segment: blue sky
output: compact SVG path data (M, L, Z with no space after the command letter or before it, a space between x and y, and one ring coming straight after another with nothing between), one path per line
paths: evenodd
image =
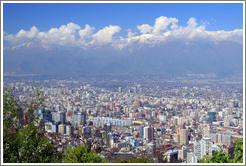
M148 3L122 4L86 4L80 3L70 4L66 3L60 4L56 3L40 4L35 3L31 4L24 3L22 4L4 3L3 8L3 28L4 32L3 37L4 52L6 66L10 69L4 71L19 72L31 71L34 73L45 72L50 72L46 66L50 64L50 68L55 70L52 72L71 71L88 72L96 67L95 63L99 65L98 70L105 69L106 74L110 68L112 62L116 64L121 61L120 57L126 57L125 65L121 66L119 70L124 70L132 63L132 68L127 69L129 73L136 70L141 70L145 71L145 66L149 67L149 73L166 70L167 69L178 71L182 70L193 73L216 73L225 72L240 73L242 68L243 46L243 3L162 3L152 4ZM51 56L55 57L53 62L49 63L49 59L43 60L39 60ZM95 61L84 60L92 55L95 56ZM60 66L56 65L56 60L65 64ZM30 66L23 69L29 62ZM136 64L129 62L136 60ZM64 60L65 53L68 57ZM17 57L22 62L16 61ZM36 69L31 66L39 66ZM107 59L110 54L111 60ZM41 63L36 65L37 60ZM65 69L64 66L71 66ZM118 69L118 64L114 68ZM167 70L165 72L171 72Z
M142 43L154 44L175 39L183 42L190 39L213 41L233 41L242 44L243 24L243 3L86 3L4 3L3 8L3 14L4 46L17 46L34 43L46 48L55 46L67 46L78 47L85 49L92 47L100 47L106 45L111 45L112 47L121 49L131 45L137 42Z
M28 4L24 3L16 4L9 4L5 3L3 6L4 22L4 31L8 33L16 33L21 29L28 30L30 27L35 26L42 31L47 31L52 27L58 27L61 25L73 22L83 27L86 24L93 26L97 29L100 29L108 25L119 25L124 30L130 28L134 29L137 25L144 24L154 24L155 19L160 16L173 17L177 18L179 21L179 25L185 25L190 17L195 17L198 24L206 24L206 29L211 31L218 30L226 30L243 29L243 4L233 3L225 3L221 4L209 3L210 4L203 3L197 4L193 3L189 4L170 4L166 3L162 4L76 4L34 4Z

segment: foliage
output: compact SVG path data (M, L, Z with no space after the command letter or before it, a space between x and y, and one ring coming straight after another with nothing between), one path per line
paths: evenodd
M88 147L84 145L80 145L82 146L74 147L67 149L67 153L64 158L64 162L67 163L104 163L108 161L106 159L102 159L99 154L98 154L94 151L88 151Z
M31 102L28 107L28 117L31 121L25 125L22 124L22 111L17 102L11 90L5 87L4 86L3 101L3 132L4 130L3 139L3 161L6 163L33 163L56 162L60 162L58 154L54 148L54 144L51 142L44 136L42 123L38 123L38 122L34 115L34 111L38 109L43 105L42 100L40 96L40 91L35 88L34 95L31 99Z
M220 152L215 152L211 157L207 156L204 156L200 161L199 159L199 163L243 163L243 139L239 138L235 143L234 141L235 148L233 153L234 159L231 159L231 155L223 152L223 150L219 151Z
M203 163L231 163L232 161L230 158L230 154L227 154L222 151L224 150L220 150L220 151L214 153L211 157L207 156L205 156L198 162Z
M18 149L15 145L13 141L14 141L16 136L20 129L20 126L17 120L19 108L18 109L16 100L12 94L13 93L5 88L4 87L3 100L3 143L3 147L4 151L3 154L4 162L10 162L18 160L17 155L18 157Z
M233 161L235 163L243 163L243 140L244 139L240 138L235 142L234 143L235 147L233 155L235 155L235 157Z
M150 159L146 158L139 158L131 159L119 158L114 162L117 163L152 163L152 161Z

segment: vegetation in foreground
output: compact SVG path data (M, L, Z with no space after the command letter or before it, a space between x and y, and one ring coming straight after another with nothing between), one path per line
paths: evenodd
M232 160L231 158L232 156L230 154L222 152L224 151L222 150L215 152L210 158L209 156L205 156L198 162L201 163L243 163L243 139L241 138L234 142L235 149L232 155L234 156Z
M40 95L40 91L35 88L34 95L30 97L30 102L27 106L28 113L26 118L27 118L28 123L24 123L22 120L22 113L21 108L16 99L10 90L4 87L3 98L3 162L6 163L59 163L63 162L68 163L104 163L109 161L100 157L100 155L93 151L88 151L88 147L84 145L67 149L67 152L65 156L59 153L55 148L54 142L50 141L44 134L44 122L39 120L34 114L34 111L40 109L44 108L44 101ZM234 143L235 147L233 155L235 156L233 160L229 154L223 153L223 151L215 152L212 157L206 156L199 161L201 163L243 163L243 139L239 139ZM126 159L120 158L113 162L118 163L150 163L152 162L149 158Z

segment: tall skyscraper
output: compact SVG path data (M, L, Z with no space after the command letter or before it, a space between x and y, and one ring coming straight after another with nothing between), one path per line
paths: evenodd
M149 143L150 142L154 140L154 127L149 126L145 126L147 127L144 127L143 132L143 137L146 141L147 139Z
M71 119L71 123L75 128L76 126L76 128L81 126L85 126L86 122L86 112L84 111L80 112L82 111L76 111L72 114Z
M66 111L60 111L56 114L58 115L58 119L61 123L65 123L66 121Z
M217 121L216 116L217 113L215 112L208 112L208 121L209 123L216 122Z
M201 141L201 157L202 159L205 155L212 156L212 146L211 148L212 144L211 139L210 137L203 137Z
M188 144L188 129L180 129L180 143L181 145L185 145Z
M196 155L192 152L188 152L187 155L187 163L197 163L197 159Z
M211 135L211 128L208 124L208 126L203 127L203 136L205 136L210 137Z
M188 159L187 158L187 156L188 148L184 146L183 145L182 149L179 149L178 152L178 159L183 161L184 160Z
M52 112L52 120L58 123L60 122L61 123L65 123L66 121L66 111L58 111L56 112Z
M61 123L58 127L58 133L61 133L63 136L66 132L66 125L62 124Z
M194 142L193 143L193 151L195 155L197 160L200 160L201 158L201 142L196 141Z
M66 130L65 128L66 132L66 135L70 135L69 136L73 135L73 127L70 125L66 125Z
M138 132L140 137L143 137L144 129L145 126L140 126L136 127L136 129Z
M224 127L229 127L230 125L230 121L229 116L226 116L224 119Z

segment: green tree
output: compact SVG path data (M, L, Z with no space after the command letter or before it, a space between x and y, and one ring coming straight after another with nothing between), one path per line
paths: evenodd
M118 163L152 163L152 161L150 159L146 158L139 158L131 159L119 158L115 161L113 162Z
M243 140L244 139L240 138L235 142L234 141L235 148L233 154L234 156L235 154L235 157L233 161L235 163L243 163Z
M30 122L29 124L24 127L22 131L18 133L16 139L15 138L15 143L18 148L18 156L19 162L30 163L41 163L60 162L60 161L56 152L54 148L54 143L48 140L48 138L44 137L42 133L38 131L38 129L34 124L34 122Z
M18 118L17 118L19 114L19 109L17 105L17 102L13 95L11 91L5 87L4 86L3 99L3 156L4 162L14 162L18 160L18 148L15 143L15 139L17 135L20 130L20 124Z
M239 138L236 142L233 143L235 147L233 154L234 158L235 159L231 159L231 155L223 152L223 150L216 152L210 157L208 156L204 156L200 161L199 159L199 163L243 163L243 139Z
M201 163L231 163L232 161L230 158L230 154L224 153L223 150L221 150L219 151L214 153L211 157L207 156L205 156L198 162Z
M103 163L107 162L107 159L102 159L99 154L98 154L94 151L88 151L88 147L84 145L81 145L81 146L69 148L66 152L67 152L64 158L64 162L67 163Z
M16 100L11 90L5 87L4 86L3 101L3 132L4 130L3 137L3 161L6 163L33 163L56 162L61 162L60 156L54 148L54 144L45 137L43 130L42 121L38 121L33 112L43 105L42 100L40 96L40 90L36 89L33 97L31 97L31 102L28 106L28 115L31 121L24 126L21 123L22 116L21 109Z

